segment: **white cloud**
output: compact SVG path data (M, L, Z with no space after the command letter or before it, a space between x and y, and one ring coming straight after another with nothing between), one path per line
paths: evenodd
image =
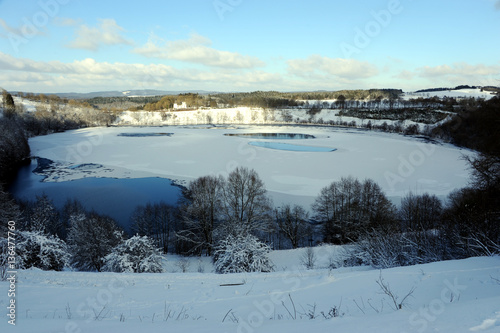
M97 51L101 46L118 45L122 44L127 45L133 45L132 41L129 40L122 36L124 29L118 25L114 19L101 19L98 27L90 27L86 25L81 25L76 32L76 38L66 46L71 48Z
M426 66L417 69L418 75L421 77L429 79L447 81L454 84L456 83L460 84L462 83L484 85L494 84L500 73L500 65L489 65L481 64L473 65L462 62L460 63L455 63L451 65L446 64L432 67Z
M46 62L14 57L0 52L0 82L8 82L10 86L5 89L38 92L66 92L71 91L84 92L100 90L157 89L179 90L192 89L219 90L243 90L272 89L283 88L283 80L280 74L257 71L218 68L206 70L194 69L179 69L163 64L136 64L99 62L94 59L89 58L68 63L57 61Z
M134 49L133 52L149 58L165 59L169 59L201 64L212 67L231 68L252 68L265 66L264 62L255 57L248 56L233 52L217 50L211 47L212 43L210 39L196 34L192 34L189 39L185 40L169 41L162 41L157 38L151 38L144 46Z
M367 62L363 62L352 59L335 58L331 58L318 55L312 55L305 59L296 59L287 61L288 67L288 72L293 75L301 77L305 77L321 79L321 78L326 79L334 77L347 80L364 79L372 77L378 74L377 67Z

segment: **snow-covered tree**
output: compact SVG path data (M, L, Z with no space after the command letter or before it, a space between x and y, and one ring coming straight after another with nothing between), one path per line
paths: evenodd
M158 248L156 248L154 240L146 236L135 236L124 241L113 249L104 259L105 264L102 269L103 271L118 272L149 273L159 273L163 272L162 263L162 257Z
M229 235L219 243L215 250L214 261L215 271L222 274L246 272L272 272L273 266L268 256L270 249L266 244L258 240L258 238L252 235L248 234L246 235L238 235L240 236Z
M69 221L70 227L67 240L72 256L73 265L77 268L83 270L94 270L101 271L106 256L111 253L113 248L122 242L123 238L123 231L119 229L115 221L108 217L105 217L94 214L87 216L83 214L79 214L71 216Z
M40 231L45 232L51 234L57 234L61 226L59 220L58 213L51 199L45 194L36 197L37 200L31 208L29 215L29 230L34 231Z
M28 268L35 267L44 270L53 270L60 271L69 264L70 258L66 243L58 238L57 236L47 235L40 231L23 231L17 233L16 255L17 253L18 264L20 268Z

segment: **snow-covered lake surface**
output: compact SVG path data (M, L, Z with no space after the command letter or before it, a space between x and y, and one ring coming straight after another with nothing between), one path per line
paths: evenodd
M326 268L330 257L338 252L335 246L323 246L314 249L317 259L315 269L307 270L300 264L299 259L306 249L270 252L270 257L275 265L275 272L219 275L212 273L213 268L209 257L188 258L188 273L180 273L179 257L168 255L164 263L167 273L153 274L63 272L45 272L33 269L18 272L16 290L16 327L9 325L5 314L0 322L0 332L35 332L39 333L60 332L117 332L126 333L149 332L227 332L231 333L360 332L389 333L414 332L500 332L500 257L486 257L380 270L367 267L343 268L330 270ZM410 290L415 289L400 310L395 310L390 298L382 293L377 282L381 277L400 302ZM4 281L0 283L0 307L7 313L9 283Z
M58 163L55 172L48 173L46 181L65 181L89 177L135 178L152 177L165 177L183 185L198 177L210 174L226 175L239 165L255 169L263 180L276 205L286 202L301 204L308 207L323 187L343 177L352 176L361 179L370 178L376 181L394 202L411 191L418 193L428 192L444 198L453 190L468 185L469 170L461 155L473 153L448 144L435 144L417 138L371 131L325 127L295 126L245 126L235 127L185 126L171 126L166 128L150 127L128 129L123 127L99 128L90 128L31 138L32 155L49 159ZM228 136L224 134L241 134L242 133L295 133L313 135L314 139L293 140L293 144L315 147L326 147L337 148L335 152L319 153L279 150L253 146L248 143L260 141L252 138ZM277 139L272 142L290 144L290 140ZM153 133L170 133L169 136L148 135ZM134 133L133 137L121 135L126 132Z

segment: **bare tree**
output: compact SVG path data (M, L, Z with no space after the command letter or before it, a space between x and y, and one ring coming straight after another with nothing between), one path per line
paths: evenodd
M163 202L153 204L149 203L144 206L137 207L132 216L133 224L131 230L141 236L148 236L156 241L156 245L160 247L164 253L168 253L169 248L171 244L176 217L176 208Z
M471 184L474 188L484 190L492 190L496 188L497 191L500 190L500 156L493 155L481 153L481 154L473 156L464 156L464 158L468 163L472 173L472 180Z
M427 193L420 195L416 195L410 192L409 194L402 198L399 213L404 229L411 231L424 231L439 227L442 210L442 205L440 200L434 195L430 195Z
M289 240L291 244L294 249L298 247L300 240L307 236L310 232L310 226L308 222L308 214L303 207L297 205L291 206L288 204L282 207L275 209L275 213L277 224L281 233Z
M334 243L343 243L356 241L360 234L371 228L386 228L393 223L394 208L380 188L374 181L367 179L362 183L358 180L352 177L348 177L332 183L328 186L322 189L312 206L314 213L314 217L324 225L324 241Z
M255 171L244 167L239 167L230 173L223 187L223 205L222 209L224 222L223 231L226 235L231 234L236 235L241 233L246 234L259 231L264 231L269 227L271 218L271 203L263 182Z
M222 192L225 181L222 177L210 176L205 176L197 179L189 184L188 188L184 195L186 199L181 205L180 210L182 229L176 233L177 237L191 244L191 252L200 254L204 252L209 256L212 254L214 242L214 232L220 221L222 204Z

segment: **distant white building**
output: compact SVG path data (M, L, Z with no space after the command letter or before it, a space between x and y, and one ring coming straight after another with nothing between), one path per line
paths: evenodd
M180 104L174 103L174 104L173 108L176 109L186 109L187 107L187 106L186 102L182 102L182 104L178 105Z

